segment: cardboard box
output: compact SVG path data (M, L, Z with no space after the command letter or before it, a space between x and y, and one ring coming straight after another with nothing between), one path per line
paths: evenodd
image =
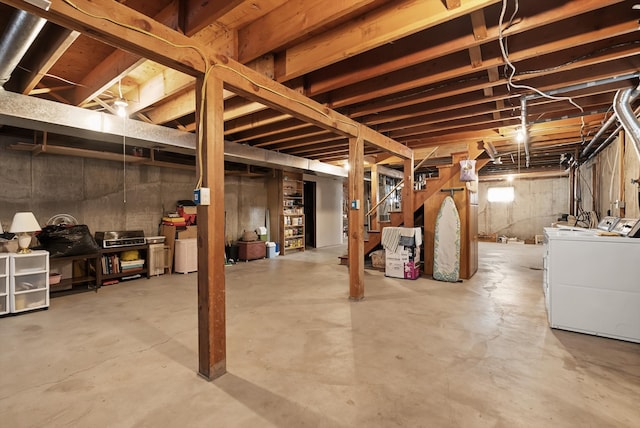
M385 276L406 279L417 279L420 275L420 251L419 247L400 247L394 252L386 251L385 258Z
M182 228L177 228L176 233L176 239L190 239L197 238L197 226L186 226L186 227L183 231Z

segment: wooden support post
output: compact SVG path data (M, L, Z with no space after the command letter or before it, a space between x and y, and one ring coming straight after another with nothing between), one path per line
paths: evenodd
M619 161L618 165L619 165L618 171L619 173L619 198L618 198L620 206L619 211L619 217L623 218L626 216L625 199L625 131L621 130L619 133L618 138L619 153L618 157Z
M196 109L197 126L202 134L202 143L196 152L197 174L202 180L202 187L210 190L210 205L198 205L197 211L198 219L198 236L197 240L198 252L198 332L199 374L210 381L226 373L226 336L224 250L224 161L223 82L211 75L206 83L203 77L197 78L196 91L197 96ZM206 86L204 103L202 103L202 85ZM200 122L200 111L204 108L203 120Z
M376 206L379 200L379 173L377 164L373 164L371 167L371 207ZM379 210L376 208L370 215L369 229L379 231L380 229L378 213Z
M414 227L414 214L415 208L413 204L414 200L413 196L414 184L414 176L413 167L414 163L413 154L409 158L404 160L404 186L402 192L402 206L404 227Z
M364 210L363 204L364 190L364 141L357 138L349 138L349 163L350 167L348 176L349 184L348 192L349 200L348 229L348 250L350 290L349 299L356 301L362 300L364 296ZM361 207L355 208L351 205L355 203L359 203Z

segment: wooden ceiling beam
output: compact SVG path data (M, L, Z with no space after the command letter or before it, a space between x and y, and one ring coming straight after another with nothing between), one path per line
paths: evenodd
M417 113L404 119L395 117L388 117L383 121L378 121L376 129L380 132L387 132L399 129L409 130L414 127L431 124L444 123L451 120L485 114L490 114L496 110L493 104L494 100L475 99L474 102L458 103L431 109L424 109L424 114ZM534 117L538 115L552 113L556 111L564 111L568 108L577 112L580 111L566 101L542 98L528 103L529 116ZM574 96L573 100L586 110L612 104L614 95L612 90L601 94ZM499 111L510 111L513 107L506 107ZM516 115L519 116L519 108Z
M601 60L576 63L571 68L571 76L560 78L557 74L562 74L564 69L527 75L518 76L518 82L534 86L542 91L549 91L568 86L584 84L613 76L636 72L638 65L629 62L625 59L621 60L608 56ZM501 79L500 81L490 82L485 79L478 78L472 82L454 82L449 85L444 85L440 88L424 93L419 92L414 95L407 95L386 100L377 101L350 107L350 117L359 118L366 115L377 114L403 107L407 107L429 102L439 102L444 103L453 97L459 96L474 91L479 91L488 86L496 87L506 85L506 79ZM635 52L633 46L626 51L630 56ZM624 59L628 55L623 55Z
M430 61L478 45L497 41L499 36L498 26L496 25L487 30L487 36L479 41L467 32L457 32L454 24L445 24L444 28L438 27L437 31L418 33L396 43L382 46L327 67L308 75L308 96L315 96L362 81L403 69L410 66ZM526 17L504 32L504 36L510 36L532 30L573 16L580 15L621 2L621 0L574 0L563 2L552 0L538 0L521 6L539 7L540 13L528 12ZM476 16L471 15L473 28L480 25ZM417 50L416 46L424 46Z
M75 90L72 96L72 103L80 107L90 100L94 99L116 83L134 69L146 61L141 55L117 49L103 61L97 65L84 77ZM152 19L159 25L163 25L174 30L178 25L178 20L179 0L174 0L157 15ZM149 21L153 18L144 17Z
M225 135L229 135L258 128L289 119L292 116L273 110L264 110L253 114L225 121Z
M46 11L23 0L1 0L6 4L22 9L68 28L89 34L103 42L131 52L166 66L196 77L204 73L208 64L213 65L215 75L224 82L226 88L243 97L261 102L270 107L340 135L362 139L384 150L389 151L404 158L410 158L412 153L411 149L356 122L302 95L296 91L279 84L224 55L218 54L190 38L171 29L144 15L116 2L96 4L89 0L75 0L73 6L62 0L52 0L50 8ZM168 42L172 46L185 46L179 49L167 49ZM109 20L94 17L89 14L100 16L110 16ZM138 32L137 28L145 28L145 33Z
M275 144L266 144L259 146L261 147L276 151L284 151L289 150L300 147L303 147L315 144L331 142L340 140L344 140L346 141L344 137L329 133L325 133L324 135L319 135L306 137L302 137L297 140L292 140L285 143Z
M124 96L129 105L127 109L128 114L132 114L142 110L164 99L185 91L186 89L193 88L195 84L195 78L185 74L169 68L164 68L160 73L127 91Z
M498 2L500 0L467 0L458 8L449 11L440 0L424 0L417 2L413 0L393 1L375 10L355 21L318 35L286 50L283 70L277 75L277 81L286 81L358 54L417 32Z
M429 62L406 68L401 71L355 84L332 95L331 107L338 108L417 88L436 84L443 81L461 78L466 75L482 70L503 66L504 62L501 56L485 58L481 66L474 68L469 65L467 57L459 53L446 57L453 65L443 69L441 62ZM517 51L511 51L509 60L514 63L535 58L538 62L543 55L556 54L560 50L568 50L620 35L633 34L637 32L637 23L633 21L628 21L613 26L602 28L596 24L597 29L589 32L576 32L575 28L566 29L566 36L557 40L542 44L536 44L535 40L531 39L528 48ZM592 57L583 61L588 62ZM606 58L602 54L599 58Z
M287 2L238 30L238 62L245 63L252 60L266 53L278 51L283 47L323 27L329 22L334 22L348 15L369 5L377 3L376 0L334 1L298 0Z
M326 136L331 134L327 130L321 129L314 126L306 124L310 130L303 135L296 131L284 131L272 136L266 140L254 142L251 146L258 147L262 147L285 143L291 141L296 141L303 137L307 138L317 136Z
M184 32L187 36L191 36L201 30L244 2L243 0L217 0L213 1L191 0L186 0L186 6L180 12L180 16L182 21L181 26Z
M289 119L265 126L257 127L245 132L234 134L231 140L237 143L242 143L248 141L254 141L267 138L271 136L275 136L284 132L296 131L297 132L304 132L305 130L318 129L311 125L294 118L289 118Z

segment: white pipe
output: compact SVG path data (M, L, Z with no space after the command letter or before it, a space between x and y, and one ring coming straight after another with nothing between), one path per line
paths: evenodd
M530 161L529 146L527 124L527 109L526 98L523 96L520 101L521 103L521 128L523 139L525 154L525 167L529 168Z

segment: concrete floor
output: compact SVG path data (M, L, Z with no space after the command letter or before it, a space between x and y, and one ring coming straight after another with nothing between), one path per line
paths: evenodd
M548 329L541 287L541 246L526 245L481 244L480 270L473 279L460 284L442 283L423 278L415 281L387 279L380 271L366 270L364 302L348 302L348 269L337 265L337 257L346 249L339 247L244 263L227 268L227 374L212 383L197 376L196 274L178 274L128 282L91 292L53 299L49 310L0 319L0 426L5 427L569 427L640 427L640 344Z

